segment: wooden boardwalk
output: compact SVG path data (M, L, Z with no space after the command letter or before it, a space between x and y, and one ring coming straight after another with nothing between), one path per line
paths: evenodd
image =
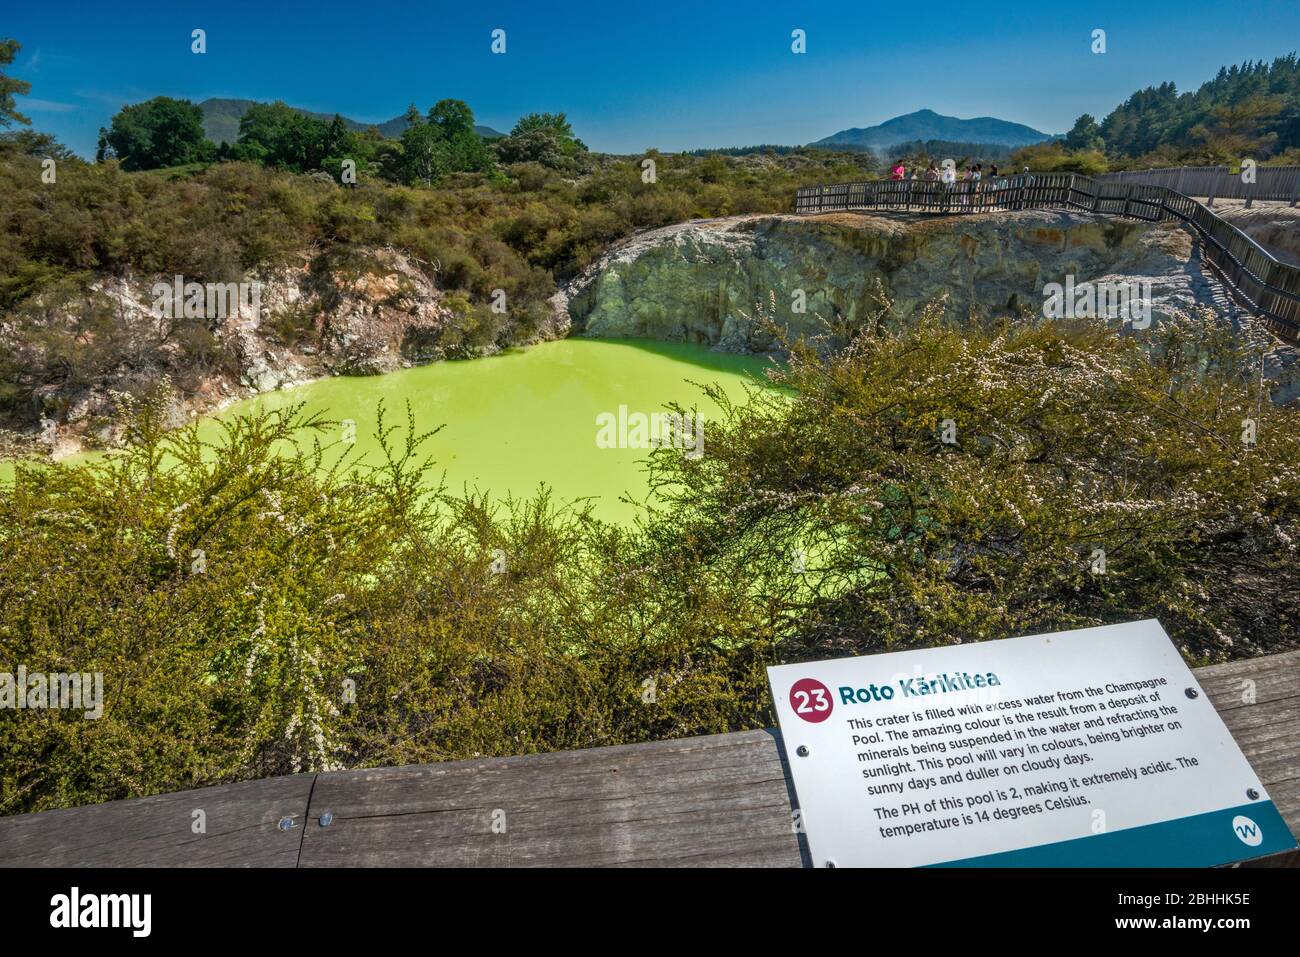
M1207 198L1210 206L1216 199L1287 202L1293 207L1300 203L1300 166L1257 166L1249 177L1244 177L1241 167L1218 166L1214 167L1180 167L1125 171L1101 174L1095 177L1099 182L1116 182L1163 186L1187 196Z
M289 776L67 810L0 818L0 863L10 866L227 866L296 867L369 866L808 866L807 848L792 826L793 791L774 730L763 730L633 745L509 758ZM1197 676L1295 834L1300 831L1300 657L1300 651L1198 669ZM1300 855L1292 852L1256 864L1297 866ZM204 814L207 833L195 833L196 811ZM1253 686L1254 703L1243 693Z
M1280 261L1237 227L1218 216L1204 204L1164 185L1113 178L1129 176L1124 174L1095 178L1073 173L1019 173L951 184L919 180L865 181L798 188L795 197L795 213L806 214L846 211L898 210L926 214L963 215L1045 208L1063 209L1156 222L1181 222L1194 233L1204 258L1223 281L1235 301L1283 339L1300 343L1300 267Z

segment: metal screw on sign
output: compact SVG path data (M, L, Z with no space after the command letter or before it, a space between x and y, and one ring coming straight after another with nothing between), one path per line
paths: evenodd
M294 823L292 817L283 817L277 824L278 829L285 831L289 831L294 827Z
M333 822L333 816L332 812L326 811L320 815L319 824L322 827L327 827Z
M1199 696L1199 692L1194 688L1189 687L1185 690L1185 694L1187 698L1191 699L1195 699Z
M800 745L796 751L797 755L801 757L806 757L811 753L808 747L804 745Z
M1248 788L1246 794L1247 792L1247 797L1251 800L1257 800L1260 796L1259 792L1253 788Z

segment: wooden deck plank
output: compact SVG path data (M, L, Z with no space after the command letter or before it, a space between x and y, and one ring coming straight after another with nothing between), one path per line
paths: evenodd
M1264 657L1233 662L1196 669L1195 674L1198 682L1215 703L1221 714L1227 710L1250 706L1245 697L1247 690L1253 691L1255 703L1263 703L1300 694L1296 681L1300 676L1300 650Z
M393 840L401 842L401 863L413 866L509 865L514 866L709 865L800 866L801 854L791 815L789 786L774 732L750 732L514 758L323 774L318 780L303 846L302 866L377 865L393 863ZM319 827L319 816L327 811L334 816L330 827Z
M0 866L121 867L148 866L204 867L296 867L314 774L299 774L90 806L0 818ZM205 814L206 833L194 833L195 811ZM287 816L295 821L292 830L281 830L276 824Z

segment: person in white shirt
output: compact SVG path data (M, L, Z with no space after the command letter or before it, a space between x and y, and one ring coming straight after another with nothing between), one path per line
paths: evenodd
M948 207L951 201L951 193L955 190L956 182L956 177L955 166L950 160L944 162L940 175L940 180L943 185L945 192L943 204L945 209Z

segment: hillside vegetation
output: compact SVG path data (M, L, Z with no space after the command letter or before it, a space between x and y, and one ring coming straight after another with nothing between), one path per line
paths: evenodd
M1017 154L1014 162L1044 170L1068 170L1093 173L1114 169L1151 168L1171 166L1238 165L1244 158L1267 164L1300 165L1300 59L1293 53L1268 63L1261 61L1221 68L1216 77L1191 92L1180 93L1171 81L1136 92L1099 122L1089 114L1081 115L1063 141L1029 147Z
M461 331L485 347L501 348L533 341L558 284L581 270L610 245L634 231L700 217L788 210L798 185L863 176L862 156L809 151L781 157L726 158L652 154L656 179L647 183L641 161L593 155L585 173L573 175L533 161L496 164L491 172L447 174L431 185L406 186L363 174L354 187L341 188L329 180L241 161L201 164L173 171L126 172L116 160L91 165L69 157L58 164L58 184L41 183L41 157L49 144L31 134L0 147L0 365L0 426L19 430L63 411L47 398L95 381L107 371L141 363L144 344L121 328L110 301L90 293L91 285L107 277L183 275L187 281L228 283L254 271L306 260L326 271L379 247L396 247L424 268L458 312ZM181 352L171 367L178 387L226 360L207 320L180 320L170 334ZM503 315L489 309L494 290L503 290L510 309Z
M480 500L431 491L411 423L384 427L388 461L375 469L325 470L310 444L294 456L277 447L303 424L293 412L232 420L214 456L191 429L163 431L161 391L137 405L128 450L87 468L25 467L0 496L0 649L31 672L103 672L107 697L102 719L64 711L0 711L0 813L33 811L311 769L374 766L596 746L761 727L768 723L767 663L962 642L1157 616L1193 664L1296 647L1300 607L1300 410L1273 407L1259 391L1259 349L1207 316L1166 324L1140 341L1097 323L1016 323L954 331L931 316L900 326L883 306L831 356L795 342L781 392L761 391L710 427L702 459L666 448L650 453L658 505L632 530L604 525L545 496L493 510ZM314 422L323 449L338 425ZM1244 419L1257 422L1257 442L1243 443ZM943 441L943 421L955 423L955 442Z
M812 145L873 150L882 158L903 157L910 168L950 158L961 168L974 162L1009 162L1015 168L1028 167L1037 171L1071 171L1092 174L1108 171L1172 166L1235 165L1248 158L1264 164L1300 165L1300 63L1294 53L1268 61L1251 61L1221 68L1216 76L1193 91L1180 93L1171 81L1137 91L1100 120L1090 114L1082 114L1063 138L1052 138L1026 127L989 118L962 121L926 110L893 119L875 127L842 131Z
M266 105L253 100L225 98L211 98L196 104L201 112L205 136L215 144L235 143L239 137L241 120L251 107L258 105ZM378 123L365 123L342 115L341 120L348 129L354 132L361 133L373 127L381 136L398 139L409 124L407 113ZM291 107L316 121L331 123L335 114L310 111ZM498 138L505 134L485 125L475 125L475 132L485 138Z

